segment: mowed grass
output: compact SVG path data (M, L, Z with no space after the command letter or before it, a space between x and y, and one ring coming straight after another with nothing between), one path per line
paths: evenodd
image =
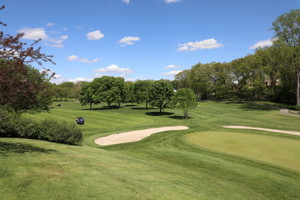
M275 137L271 135L261 135L242 132L240 131L236 132L220 131L217 132L213 131L204 132L192 133L185 136L185 138L189 143L212 150L232 155L244 157L250 159L264 162L277 165L299 171L300 173L300 161L299 157L300 153L300 140L296 140L288 138L283 138Z
M291 135L249 130L229 130L221 127L228 125L240 125L287 130L300 131L300 118L280 115L277 110L269 110L264 108L246 104L206 102L200 102L197 108L190 112L190 119L186 120L182 118L182 112L174 110L165 110L164 115L157 115L157 109L144 110L144 105L128 106L123 104L121 109L107 109L101 105L95 106L93 111L74 102L62 102L59 108L55 103L49 113L29 114L25 116L36 120L51 118L74 123L77 116L85 116L86 124L80 127L84 134L83 146L72 146L34 140L7 138L0 138L0 199L128 199L218 199L222 200L251 199L279 199L299 199L300 193L300 166L295 161L292 167L267 160L260 160L249 156L208 147L203 147L202 143L191 144L185 140L191 134L221 133L225 132L234 140L243 144L245 135L251 135L252 140L260 142L261 146L268 147L270 156L272 150L283 153L288 157L296 154L289 152L296 150L292 146L300 142L300 137ZM171 125L184 125L190 127L189 130L158 133L139 142L103 147L94 144L95 138L119 132ZM276 145L273 149L270 145L270 139L283 146ZM229 144L220 142L225 146Z

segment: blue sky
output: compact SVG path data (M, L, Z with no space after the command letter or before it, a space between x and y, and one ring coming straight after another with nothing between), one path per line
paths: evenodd
M115 76L123 76L125 80L148 79L173 79L175 73L185 69L190 69L192 65L199 63L215 62L227 62L254 52L256 47L270 45L274 33L270 30L272 22L280 15L292 9L300 8L300 0L253 0L249 1L237 0L87 0L83 1L59 0L3 0L2 3L6 5L6 9L1 12L1 20L9 25L2 28L5 33L16 34L21 31L25 33L23 40L30 43L35 39L42 38L40 44L43 53L54 56L55 65L46 64L42 66L49 68L57 74L53 82L58 83L65 81L91 80L104 75ZM37 64L35 67L40 68Z

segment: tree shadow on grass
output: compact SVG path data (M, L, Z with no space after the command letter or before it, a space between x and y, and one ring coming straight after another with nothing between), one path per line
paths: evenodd
M156 108L150 108L142 107L138 107L136 108L132 108L130 109L137 110L152 110Z
M89 110L93 111L102 110L113 110L122 108L123 107L115 106L110 106L110 109L108 106L104 106L100 108L93 108L91 109L87 108L83 109L84 110Z
M176 115L177 116L169 116L169 118L180 120L183 120L192 119L192 117L185 118L184 116L180 116Z
M17 143L9 143L0 141L0 155L2 154L4 155L10 153L17 153L21 154L26 153L51 153L56 152L56 150L50 149L46 149L35 146L29 144Z
M162 113L158 112L146 112L147 115L156 116L170 115L175 114L171 112L160 112Z
M129 104L131 105L125 105L125 107L134 107L139 105L133 105Z
M252 104L244 104L240 107L243 109L248 110L256 110L260 111L258 110L265 111L276 110L280 109L276 106L268 105Z

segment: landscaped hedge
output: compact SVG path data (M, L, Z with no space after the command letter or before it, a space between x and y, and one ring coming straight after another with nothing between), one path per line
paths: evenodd
M27 118L21 116L17 116L9 112L4 110L0 110L0 137L16 137L42 140L60 143L69 144L80 144L82 140L82 133L80 129L75 124L71 124L66 122L59 122L52 120L47 119L40 122L37 122Z

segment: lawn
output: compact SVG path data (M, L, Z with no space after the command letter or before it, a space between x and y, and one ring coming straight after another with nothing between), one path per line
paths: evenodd
M180 111L166 109L164 115L157 115L157 109L144 110L144 105L129 106L124 104L120 109L109 109L100 105L91 110L74 102L61 102L62 106L53 105L49 113L31 114L25 116L38 120L45 118L52 118L75 123L75 116L85 116L85 125L80 126L84 134L83 146L72 146L34 140L9 138L0 138L0 199L136 199L227 199L231 200L240 199L299 199L300 193L300 173L299 156L300 136L249 130L229 130L221 127L228 125L236 125L287 130L300 131L300 118L281 115L274 109L245 104L241 104L229 102L200 102L197 108L191 112L188 120L183 119ZM191 128L187 131L170 131L156 134L139 142L103 147L94 144L94 140L99 137L119 132L173 125L184 125Z

